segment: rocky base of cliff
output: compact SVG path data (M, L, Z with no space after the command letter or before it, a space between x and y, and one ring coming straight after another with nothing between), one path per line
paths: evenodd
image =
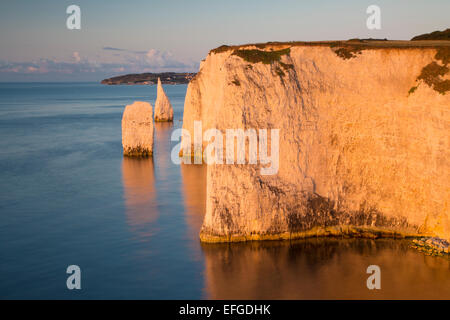
M417 239L413 240L412 248L414 248L427 255L436 256L450 256L450 244L447 240L436 237L429 238L425 238Z
M129 157L149 157L153 155L153 151L147 148L137 147L129 147L123 149L123 155Z
M375 239L388 238L396 239L413 238L418 238L424 235L413 232L414 231L408 232L384 228L365 226L339 225L340 226L320 227L315 227L307 231L293 232L286 232L275 234L257 234L241 235L237 234L221 235L215 235L203 229L200 235L200 240L205 243L239 242L249 241L272 240L291 240L321 237L332 237L355 238Z

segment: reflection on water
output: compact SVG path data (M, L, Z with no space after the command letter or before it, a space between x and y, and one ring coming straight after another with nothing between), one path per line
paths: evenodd
M184 214L188 230L187 230L190 241L189 245L192 250L194 260L203 261L202 253L199 240L199 233L202 225L206 207L206 165L204 164L199 165L195 164L181 164L182 190L184 201Z
M158 174L163 181L167 179L168 171L172 164L170 156L171 150L170 138L173 127L173 122L154 122L155 130L155 142L154 159L156 166L158 169Z
M301 240L290 242L262 242L223 244L200 244L198 236L203 220L206 204L206 165L181 165L179 169L184 209L190 258L204 265L203 279L204 298L217 299L450 299L450 261L446 259L426 256L410 248L410 241L404 240L330 239L331 238ZM123 181L126 204L127 221L133 232L141 239L150 237L158 222L158 216L166 213L161 208L158 215L156 192L162 200L169 191L164 186L169 178L164 168L171 168L169 147L170 133L173 128L170 124L158 123L156 131L156 175L161 178L155 183L153 159L123 158ZM380 266L382 274L381 281L382 290L367 290L366 281L369 276L366 272L367 267L374 264Z
M123 158L120 134L120 125L124 106L136 100L151 101L156 100L156 86L106 86L99 84L8 84L0 83L0 190L0 299L122 299L278 298L450 298L449 261L439 258L428 257L407 248L407 243L400 241L334 240L328 239L288 243L273 242L225 245L200 245L198 234L205 210L205 166L175 165L170 160L170 149L179 142L170 142L170 131L180 127L187 84L164 87L174 107L175 123L155 123L154 159ZM75 263L83 269L83 290L75 293L66 288L66 267ZM365 284L367 277L365 270L370 263L380 265L382 273L381 291L367 291Z
M205 260L205 290L208 298L215 299L450 299L450 261L446 259L426 256L409 248L409 242L405 240L325 239L311 239L288 243L284 242L259 242L243 244L202 244ZM365 271L372 263L381 267L381 290L367 290L366 281L369 275Z
M182 188L185 206L185 216L191 237L197 239L203 222L203 219L206 208L206 165L204 164L199 165L193 164L181 164Z
M127 222L133 232L136 232L140 237L145 238L151 236L153 227L152 225L156 220L158 216L157 203L155 188L153 158L138 158L124 157L122 164L122 172Z
M155 136L154 157L147 159L123 158L122 169L127 222L133 233L140 240L147 240L161 229L163 233L144 244L146 248L161 249L155 259L145 259L153 251L142 251L143 268L165 279L159 290L171 292L168 297L173 296L173 287L183 291L186 287L178 285L191 277L204 290L203 298L218 299L429 299L450 299L450 260L426 256L410 248L407 240L325 239L313 239L290 242L264 242L221 244L200 244L198 236L203 220L206 204L206 165L174 165L170 158L171 148L170 135L175 126L171 123L155 123ZM366 272L368 265L378 265L381 269L381 290L367 290L366 281L369 276ZM181 276L186 261L193 261L199 270ZM173 255L178 264L173 264L175 272L170 273L164 263ZM183 221L176 213L184 214L185 230L175 227L173 223ZM155 289L155 278L143 286ZM184 298L199 298L185 294ZM181 253L187 254L182 260Z

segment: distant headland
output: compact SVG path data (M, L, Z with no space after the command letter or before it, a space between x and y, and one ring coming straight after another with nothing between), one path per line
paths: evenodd
M160 77L162 84L187 84L197 73L183 73L167 72L162 73L148 73L134 74L130 74L119 76L114 77L102 80L101 83L108 85L151 85L156 84Z

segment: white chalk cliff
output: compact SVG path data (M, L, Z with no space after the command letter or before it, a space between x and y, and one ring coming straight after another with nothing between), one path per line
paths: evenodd
M166 94L165 93L161 83L160 78L158 78L157 91L157 98L155 104L155 121L158 122L168 122L173 121L173 109L171 104Z
M131 156L150 156L153 152L153 113L151 104L147 102L137 101L130 105L127 105L123 113L122 122L122 142L124 155Z
M342 234L372 237L387 236L400 237L419 234L431 234L450 239L450 91L446 91L450 76L445 70L449 64L449 47L385 42L380 45L355 46L342 43L310 44L289 43L218 48L212 51L202 63L198 74L189 84L185 102L183 125L194 136L193 127L195 119L202 121L203 131L209 128L230 129L279 129L279 169L277 175L261 175L259 165L236 165L214 164L207 167L207 207L200 237L205 242L300 238L306 236ZM439 75L433 74L433 68L441 70Z

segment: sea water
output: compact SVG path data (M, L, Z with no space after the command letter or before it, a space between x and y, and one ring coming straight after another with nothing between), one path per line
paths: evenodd
M181 127L186 85L164 85L165 90L174 108L174 123L155 123L155 147L153 159L135 159L122 157L121 134L121 117L125 106L137 100L150 102L153 106L156 99L156 86L107 86L95 83L0 83L0 299L69 299L180 299L223 298L259 299L364 298L450 298L450 263L447 258L429 257L411 249L408 241L380 240L316 239L291 242L270 242L239 244L200 244L198 237L205 211L206 191L206 168L201 165L174 165L170 159L171 150L179 142L170 140L172 130ZM369 290L366 285L368 265L379 265L381 272L381 290ZM81 290L68 290L66 268L75 264L81 268Z

